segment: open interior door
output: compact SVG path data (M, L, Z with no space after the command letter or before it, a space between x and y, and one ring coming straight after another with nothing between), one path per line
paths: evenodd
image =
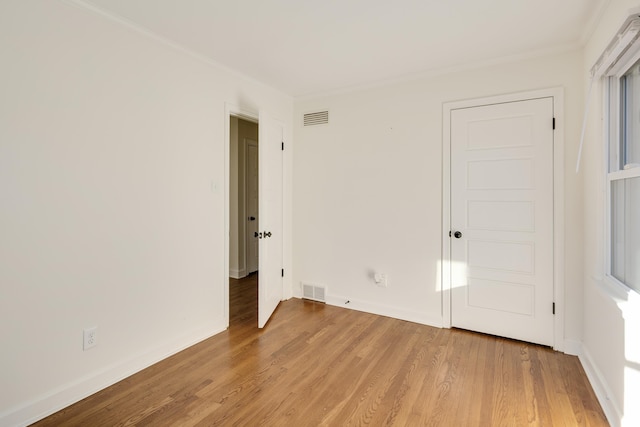
M258 309L258 327L263 328L283 297L283 281L282 277L283 255L283 125L261 112L259 119L259 212L260 212L258 229L259 249Z

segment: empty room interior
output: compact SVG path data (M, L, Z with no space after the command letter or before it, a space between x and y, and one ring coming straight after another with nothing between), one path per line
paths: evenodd
M111 0L1 0L0 5L0 289L0 426L53 425L586 425L640 426L640 2L628 0L428 0L312 2L291 1Z

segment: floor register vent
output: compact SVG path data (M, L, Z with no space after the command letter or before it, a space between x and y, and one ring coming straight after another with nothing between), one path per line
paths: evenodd
M324 125L329 123L329 111L319 111L315 112L307 113L303 115L303 122L304 126Z
M325 295L325 288L322 286L315 285L304 283L302 283L303 299L307 299L322 302L326 302Z

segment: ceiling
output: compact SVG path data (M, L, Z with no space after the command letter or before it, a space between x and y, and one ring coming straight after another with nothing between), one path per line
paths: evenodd
M272 86L295 97L367 85L410 76L472 67L481 64L578 48L585 42L608 0L320 0L73 0L77 3L87 4L176 43L187 49Z

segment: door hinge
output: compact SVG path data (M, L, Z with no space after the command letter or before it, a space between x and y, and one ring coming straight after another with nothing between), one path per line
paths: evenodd
M281 272L281 277L284 277L284 269L282 269Z
M555 306L555 302L553 302L552 305L552 314L554 314L555 316L556 311Z
M555 131L556 127L556 121L555 116L552 120L552 129L554 129Z
M281 148L282 146L282 151L284 151L284 142L282 142Z

